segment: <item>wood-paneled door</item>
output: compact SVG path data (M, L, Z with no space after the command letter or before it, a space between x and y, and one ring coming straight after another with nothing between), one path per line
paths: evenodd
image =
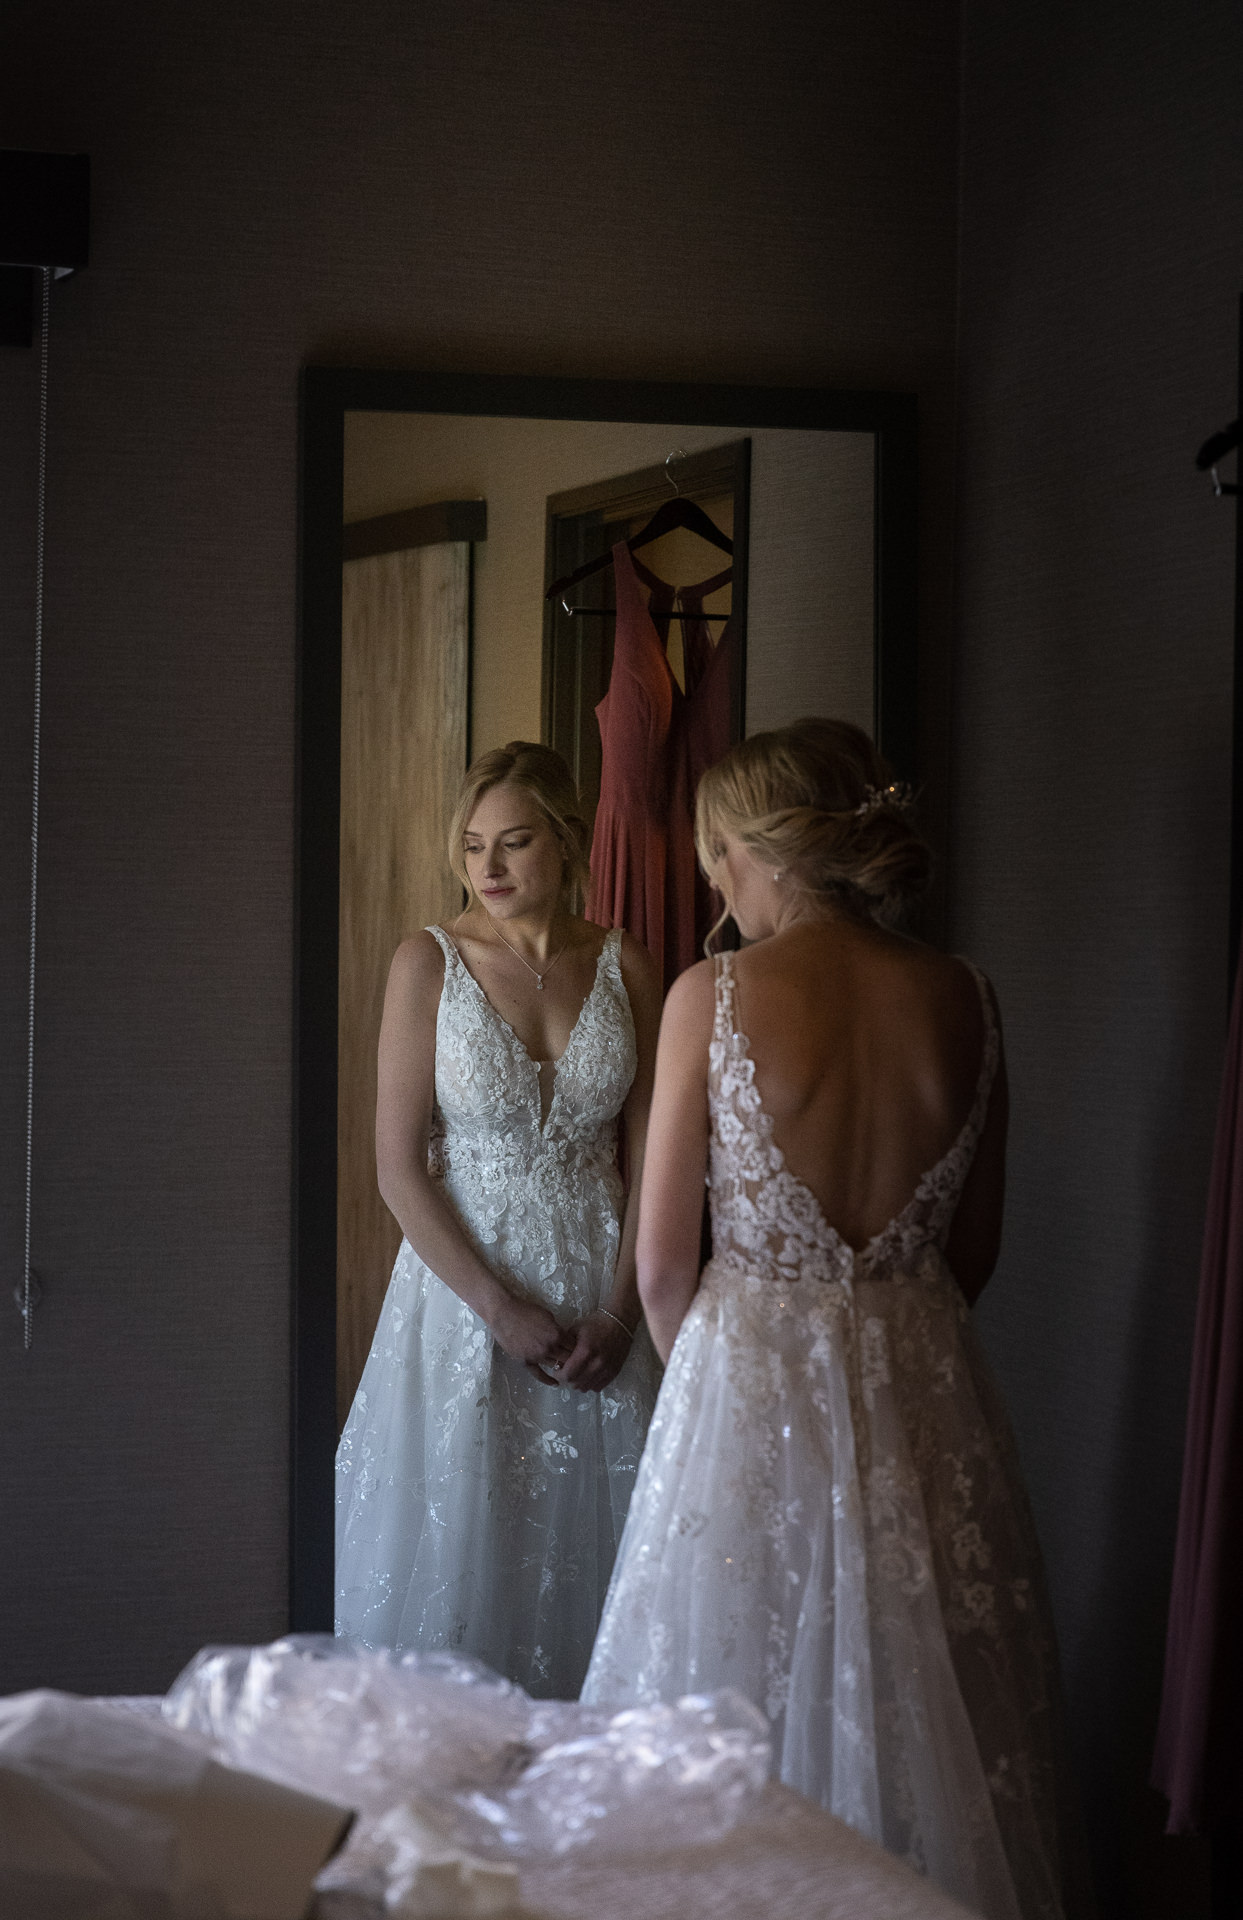
M439 541L345 559L342 571L342 647L337 1179L337 1411L342 1424L361 1375L400 1238L400 1230L378 1193L375 1162L376 1054L388 967L400 940L429 923L450 920L461 908L461 890L449 871L446 853L449 820L467 761L472 547L467 540ZM360 528L347 528L355 550L369 544Z

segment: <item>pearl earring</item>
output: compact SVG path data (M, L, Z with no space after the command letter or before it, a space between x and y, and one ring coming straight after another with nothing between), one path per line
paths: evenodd
M782 879L784 870L780 869L774 869L772 877L774 884L780 884Z

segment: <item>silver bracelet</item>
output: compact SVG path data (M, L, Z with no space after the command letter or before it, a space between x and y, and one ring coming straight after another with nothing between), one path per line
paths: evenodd
M604 1307L600 1307L596 1310L603 1314L624 1330L629 1338L633 1341L635 1330L627 1326L621 1318Z

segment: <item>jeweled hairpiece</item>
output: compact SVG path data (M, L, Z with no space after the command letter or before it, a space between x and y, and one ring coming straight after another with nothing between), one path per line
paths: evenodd
M898 781L879 788L870 784L865 787L865 799L853 810L855 817L865 817L880 808L887 807L902 812L910 811L915 803L915 790L905 781Z

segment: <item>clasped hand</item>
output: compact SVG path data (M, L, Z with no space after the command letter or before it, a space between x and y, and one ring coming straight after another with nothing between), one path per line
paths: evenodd
M608 1315L597 1311L563 1328L546 1309L534 1302L512 1299L493 1327L494 1336L506 1352L523 1361L538 1378L550 1386L567 1386L583 1392L598 1392L608 1385L620 1370L632 1344L624 1329Z
M622 1367L630 1349L631 1341L624 1329L607 1314L595 1312L575 1323L567 1330L573 1340L572 1350L557 1368L556 1384L572 1387L583 1392L598 1392L610 1384Z

